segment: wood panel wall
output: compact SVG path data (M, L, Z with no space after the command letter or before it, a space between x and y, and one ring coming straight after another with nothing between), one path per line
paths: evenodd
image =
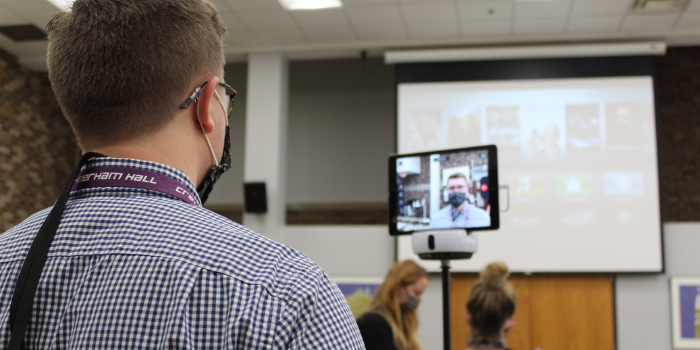
M614 349L615 339L613 285L609 275L579 275L525 276L519 275L509 277L517 292L517 305L514 317L515 325L508 337L508 348L520 350L588 350L592 349L601 350ZM451 287L451 322L452 350L466 349L466 340L470 331L465 319L466 302L472 287L479 276L471 275L453 275Z

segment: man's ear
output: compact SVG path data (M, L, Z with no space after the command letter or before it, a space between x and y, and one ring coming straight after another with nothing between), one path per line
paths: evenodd
M465 311L465 317L467 325L471 326L471 316L468 311Z
M219 81L218 77L212 77L204 87L203 91L200 94L199 101L194 105L198 110L201 123L205 133L209 134L213 132L215 128L215 121L210 112L209 106L212 98L218 85ZM195 118L197 115L195 110L195 112Z

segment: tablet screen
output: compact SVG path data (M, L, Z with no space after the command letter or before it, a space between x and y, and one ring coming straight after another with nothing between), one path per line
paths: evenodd
M389 160L390 218L390 235L409 234L416 231L462 228L472 230L484 230L497 229L499 225L498 204L498 183L496 146L484 146L400 155L392 155Z

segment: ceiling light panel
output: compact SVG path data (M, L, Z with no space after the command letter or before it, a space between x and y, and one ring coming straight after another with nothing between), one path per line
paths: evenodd
M55 6L62 11L70 11L71 8L74 1L75 0L47 0Z
M338 8L342 6L341 0L279 0L280 4L287 10L313 10L331 8Z

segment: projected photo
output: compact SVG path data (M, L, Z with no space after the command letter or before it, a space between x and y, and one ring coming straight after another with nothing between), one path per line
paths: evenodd
M455 148L462 147L467 144L481 144L481 109L477 106L461 106L458 108L452 108L445 111L447 130L446 129L447 148Z
M605 111L607 138L608 149L612 151L636 151L641 149L643 144L655 136L651 132L651 128L650 121L653 120L652 110L652 106L648 104L630 103L611 103L605 105Z
M408 232L431 229L466 228L486 228L492 225L489 173L489 152L486 148L468 151L439 152L414 156L399 156L395 157L396 191L396 229L401 232Z
M521 146L523 154L538 155L557 155L564 154L566 133L565 135L564 120L562 114L562 110L555 105L524 105L521 111L521 128L522 134L521 138L522 142Z
M486 143L490 143L497 144L502 152L510 152L517 151L520 146L520 131L519 106L486 106Z
M598 104L584 104L582 105L569 105L565 106L566 120L567 148L567 152L574 154L578 153L585 154L594 154L600 152L601 140L601 127Z
M417 149L432 149L447 148L444 135L443 120L443 112L441 107L416 107L411 109L408 113L409 126L406 134L407 136L404 140L405 145L409 145Z
M544 179L542 173L528 173L526 174L515 174L507 177L507 183L512 184L511 192L511 196L516 197L521 197L542 196L544 192Z

